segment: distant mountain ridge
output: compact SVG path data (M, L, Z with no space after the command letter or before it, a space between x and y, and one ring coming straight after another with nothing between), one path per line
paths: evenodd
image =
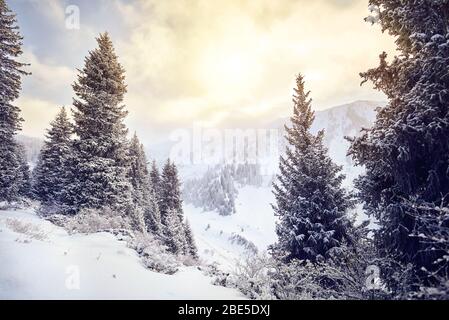
M343 166L343 172L346 176L347 184L351 184L352 180L364 170L359 167L355 167L353 162L347 155L350 144L344 137L347 136L351 137L359 135L362 128L368 128L372 126L376 117L376 109L385 105L385 102L379 101L367 101L361 100L350 103L315 112L315 120L311 131L316 134L320 130L324 129L325 133L324 143L327 148L332 159L338 164ZM283 125L290 122L289 118L283 118L276 121L279 128L283 128Z
M363 168L355 167L353 161L346 155L349 148L349 142L345 140L345 136L358 136L362 128L368 128L372 126L375 120L376 114L376 109L385 105L385 102L379 101L367 101L361 100L315 112L315 120L311 131L316 134L319 130L325 129L325 137L324 142L329 151L331 158L338 164L343 166L343 173L347 176L346 184L351 184L353 179L363 172ZM262 129L274 129L278 130L278 141L281 155L285 147L284 130L284 125L290 123L289 117L283 117L275 120L265 125ZM202 174L210 167L204 164L200 165L180 165L180 172L184 179L189 179ZM162 144L150 149L149 155L157 155L161 159L169 157L170 148L175 143L168 141ZM275 166L268 172L276 172L277 168L277 157L274 162L268 166ZM244 130L249 128L241 128Z
M315 112L315 121L312 128L313 134L324 128L325 132L325 143L333 160L340 165L342 165L348 181L352 181L362 170L361 168L355 168L352 161L346 156L349 146L349 142L344 139L345 136L357 136L362 128L371 127L374 122L376 114L376 108L384 106L386 102L376 101L360 100L318 111ZM43 144L43 139L24 135L17 135L16 140L25 146L28 162L32 164L36 163L41 148ZM150 145L147 149L147 153L151 159L155 159L161 164L169 157L171 148L175 143L167 139L166 142L155 145ZM190 178L206 171L208 167L207 165L180 165L180 172L184 179ZM265 129L278 129L280 133L279 135L281 146L283 142L283 131L284 125L289 123L289 117L287 117L277 119L272 122L265 125Z

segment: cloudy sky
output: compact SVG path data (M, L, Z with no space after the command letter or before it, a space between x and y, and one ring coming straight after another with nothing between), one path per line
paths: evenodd
M377 64L378 56L382 51L393 52L393 41L389 36L382 34L378 26L372 26L362 20L368 15L367 0L226 0L220 1L196 0L10 0L9 5L17 14L24 41L24 54L20 59L31 64L29 70L34 74L24 79L22 95L17 104L23 109L24 134L40 137L61 105L71 106L73 92L71 86L76 77L76 68L81 68L88 51L96 46L95 38L100 32L109 31L121 62L126 70L128 92L125 102L130 112L127 122L132 131L136 130L146 144L152 144L175 128L191 128L194 123L224 127L237 124L244 126L266 122L291 113L291 96L296 73L303 73L314 100L314 109L319 110L360 99L383 100L383 96L368 85L361 87L359 73ZM67 19L72 17L69 5L78 6L80 14L80 29L66 28Z

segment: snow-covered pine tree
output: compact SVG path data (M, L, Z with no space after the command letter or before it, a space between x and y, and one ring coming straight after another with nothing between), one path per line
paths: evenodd
M46 205L59 206L66 202L65 198L66 194L65 190L70 182L69 173L70 172L67 161L71 152L71 143L72 127L64 107L62 107L56 117L51 123L46 135L46 139L39 155L37 164L33 171L33 193L34 197Z
M166 211L164 215L165 237L165 244L170 252L174 254L180 255L184 255L188 253L188 248L186 243L185 232L183 223L179 219L179 212L175 209L171 208Z
M150 179L152 186L156 189L158 189L160 187L160 183L161 179L159 171L157 166L156 161L153 160L150 173Z
M159 236L163 236L163 228L161 216L159 206L159 201L155 189L150 185L149 197L147 203L147 207L145 211L145 222L147 227L147 231L151 232Z
M271 246L272 253L278 259L288 262L294 259L308 260L313 263L325 260L337 249L346 242L351 242L349 232L351 225L346 213L353 205L351 198L341 186L344 176L340 174L341 168L333 163L327 153L327 149L323 145L323 139L324 131L320 131L316 136L311 134L310 129L314 120L314 113L311 108L311 100L305 90L302 75L298 75L296 81L297 85L293 99L294 106L293 115L291 119L291 127L286 127L286 139L289 145L286 149L286 155L280 158L280 173L277 177L277 181L273 184L276 203L273 207L279 219L276 229L278 242Z
M163 168L160 185L161 199L160 206L161 220L164 227L164 231L166 238L166 243L171 249L173 253L181 253L186 254L187 250L187 246L185 236L184 223L184 216L183 212L180 188L180 183L176 166L168 159ZM173 243L179 241L182 245L182 250L178 252L177 246ZM171 239L175 236L178 239ZM173 235L175 231L177 235Z
M163 167L160 184L161 198L162 199L160 209L161 214L164 221L164 217L169 210L172 209L181 213L182 213L182 201L180 195L180 184L177 172L177 168L173 162L172 164L169 158Z
M378 20L383 30L394 36L400 55L388 63L386 53L380 54L380 66L361 74L365 81L372 81L375 88L383 92L390 102L378 111L374 127L364 131L362 136L353 140L350 152L357 163L366 167L366 172L356 182L360 197L365 203L365 208L368 214L378 219L380 228L376 231L377 247L382 257L393 262L389 270L384 268L386 280L393 291L402 289L405 284L394 281L393 273L402 275L404 270L396 266L412 264L414 276L410 281L417 291L419 286L440 285L440 279L448 280L449 265L444 258L446 250L440 250L437 237L432 240L428 231L442 229L448 234L449 214L444 210L435 210L439 208L448 208L449 204L449 21L449 1L408 1L370 0L371 9L376 11L376 19L366 19L372 21ZM426 216L430 213L437 215L446 214L445 223L433 226L426 226L423 221L442 221L441 217L417 219L421 215Z
M5 0L0 0L0 93L0 196L0 201L16 201L20 196L20 191L23 180L21 171L20 150L15 139L15 135L21 128L20 109L11 103L20 96L19 95L21 88L21 77L28 74L21 69L27 65L16 61L16 58L22 54L22 38L18 30L17 21L15 15L8 7Z
M153 189L151 185L150 177L147 164L147 159L143 146L135 133L130 142L129 151L129 159L130 165L129 178L133 187L133 200L134 206L136 227L139 229L143 227L147 231L152 232L159 235L161 231L161 223L158 203ZM139 218L142 212L143 219ZM144 226L141 225L143 220Z
M161 175L160 175L158 167L155 160L153 160L152 163L150 173L150 180L151 186L153 189L157 200L159 205L160 205L161 197Z
M133 202L133 208L131 214L132 229L142 232L147 230L144 211L147 206L147 201L149 197L150 185L146 156L144 152L143 147L138 138L135 132L129 144L128 156L129 166L129 170L128 177L133 188L132 194Z
M193 232L190 225L189 221L186 219L185 223L184 221L185 238L187 245L187 249L186 254L191 256L192 258L196 259L200 258L198 256L198 250L194 239Z
M73 170L73 180L70 187L75 212L83 208L101 208L107 206L123 214L128 214L132 204L132 187L127 176L129 170L127 158L127 129L123 122L127 112L122 102L127 89L124 80L124 70L120 64L114 51L113 45L108 34L104 33L97 38L98 47L89 53L85 60L84 68L80 72L77 81L73 86L76 96L73 113L74 123L74 132L77 136L73 144L73 154L71 166Z

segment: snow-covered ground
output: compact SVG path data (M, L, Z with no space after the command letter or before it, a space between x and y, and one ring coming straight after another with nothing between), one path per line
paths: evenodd
M234 271L237 265L245 259L250 257L249 251L242 245L231 239L233 235L239 235L249 241L257 247L259 253L266 252L268 246L276 242L277 238L275 231L275 227L277 219L274 214L271 204L276 203L270 186L258 187L246 186L242 188L239 188L236 203L236 213L229 216L222 216L215 212L205 211L190 204L184 204L184 210L193 230L201 259L208 263L217 263L220 269L226 271ZM360 205L354 210L357 212L356 225L367 219ZM350 215L355 213L351 210Z
M37 217L31 209L14 211L0 211L0 299L243 299L242 295L237 290L211 285L212 279L206 276L195 267L185 267L173 275L166 275L153 272L145 268L134 250L127 248L126 243L107 233L68 235L65 230Z
M234 269L238 261L240 261L248 255L244 247L231 240L232 235L240 235L255 245L259 251L264 251L268 246L276 241L275 226L276 219L270 204L274 202L274 198L271 188L265 187L259 187L244 186L246 187L240 188L236 203L236 213L230 216L221 216L215 212L204 212L201 208L197 208L192 205L184 205L185 216L189 219L194 232L200 256L203 260L209 263L217 262L223 270L230 270Z

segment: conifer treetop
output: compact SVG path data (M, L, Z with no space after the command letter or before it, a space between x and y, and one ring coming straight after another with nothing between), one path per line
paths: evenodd
M290 118L291 122L291 127L285 126L287 134L286 138L289 144L298 148L303 148L310 144L312 136L309 130L311 127L315 118L315 114L311 107L312 100L309 96L311 91L305 91L305 86L303 74L298 74L296 80L296 88L294 88L294 93L292 101L294 105L292 118Z
M66 141L70 140L70 136L72 131L71 125L65 108L63 105L54 120L51 122L50 127L47 131L45 136L49 140L62 141Z
M74 83L74 90L81 99L88 100L90 93L95 92L95 93L102 92L114 96L118 102L122 102L127 89L125 82L125 70L119 62L112 42L108 33L106 32L101 34L96 38L98 46L96 49L89 51L88 56L84 59L85 64L82 70L78 69L80 73L78 77L78 83Z

